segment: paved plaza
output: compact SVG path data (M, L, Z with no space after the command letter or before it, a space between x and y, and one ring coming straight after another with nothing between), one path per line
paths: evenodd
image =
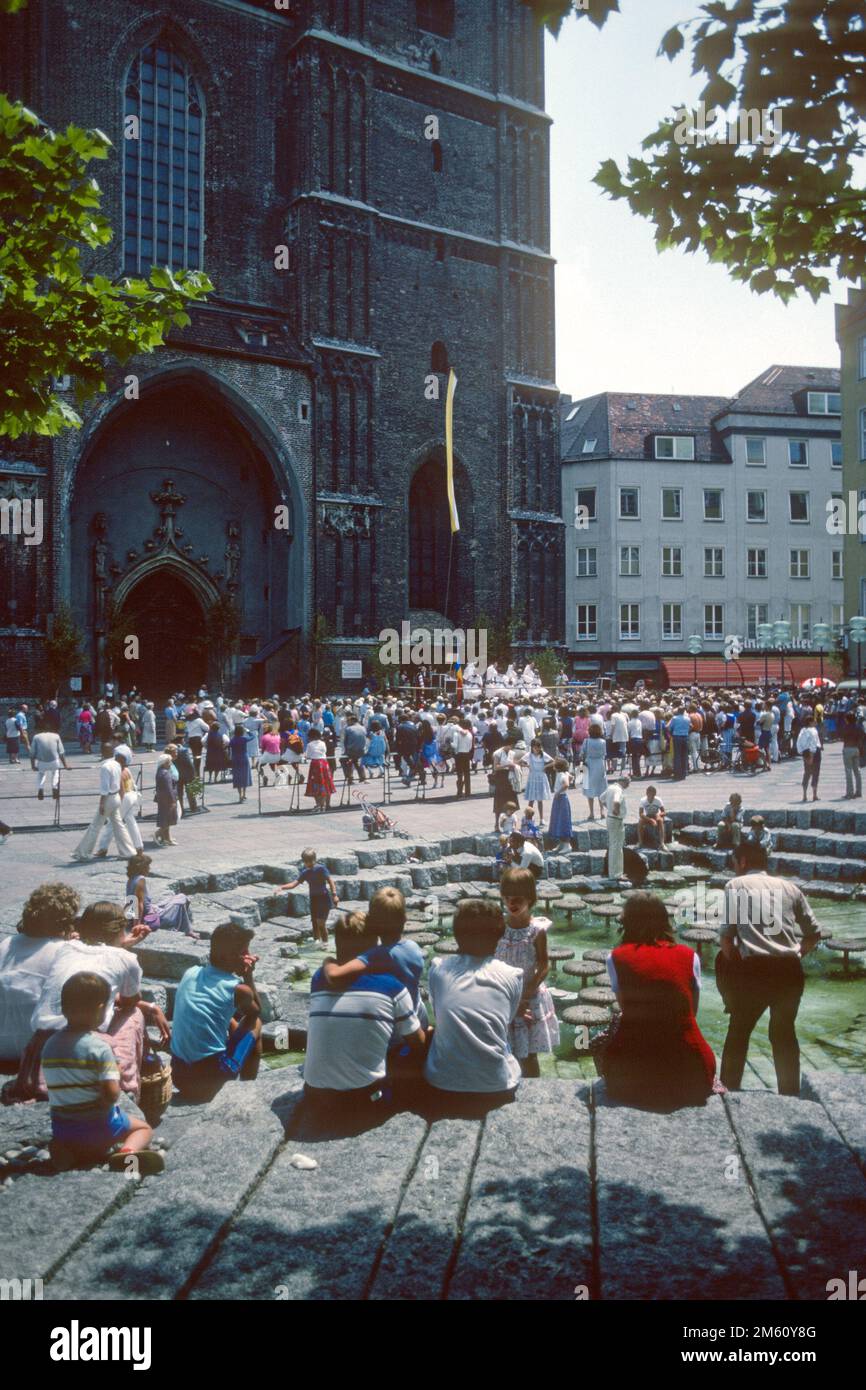
M172 880L197 873L229 871L260 862L295 864L302 848L311 844L323 857L366 842L360 805L355 798L321 816L307 809L291 814L278 814L289 803L287 789L262 789L263 815L259 815L255 785L241 807L229 782L206 786L206 812L183 818L176 828L177 847L150 848L155 823L151 796L156 755L136 752L136 764L142 767L144 790L142 832L146 850L154 855L153 877ZM88 878L117 866L117 896L122 896L126 879L112 844L108 860L82 865L70 856L95 808L98 794L98 760L73 751L68 758L74 771L64 778L61 828L52 828L54 803L35 799L35 778L28 764L0 767L0 818L19 828L0 850L6 892L0 915L0 929L12 927L25 897L39 882L60 877L88 895ZM732 790L741 793L746 814L800 806L802 760L790 759L774 765L771 771L751 777L725 773L691 774L682 782L655 780L668 811L721 811ZM473 794L469 800L454 799L455 777L447 778L444 790L428 791L423 800L392 774L389 814L412 840L492 832L492 805L485 772L476 772L472 778ZM817 806L866 812L866 801L845 802L841 744L825 747ZM645 780L633 783L628 793L629 822L636 822L638 803L649 783ZM586 802L578 789L570 793L576 829L585 825ZM382 803L382 780L368 780L364 786L372 801ZM312 800L301 797L301 805L312 806Z

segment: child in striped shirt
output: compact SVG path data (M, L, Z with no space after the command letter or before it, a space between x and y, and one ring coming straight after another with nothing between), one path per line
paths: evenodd
M51 1154L56 1169L63 1170L107 1160L114 1171L132 1171L141 1176L164 1170L163 1155L147 1148L154 1132L144 1119L120 1109L120 1070L109 1043L97 1034L111 990L103 976L81 971L65 981L61 995L61 1008L68 1025L52 1034L43 1048L42 1061L51 1109L52 1135Z

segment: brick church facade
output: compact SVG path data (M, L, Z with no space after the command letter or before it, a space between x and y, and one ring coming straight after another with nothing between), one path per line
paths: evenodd
M336 656L360 656L374 647L379 631L407 618L462 627L515 614L524 648L561 642L563 596L553 271L549 250L548 119L543 110L543 43L531 11L519 0L188 0L182 6L126 0L34 0L9 20L0 86L54 126L98 126L114 143L109 160L94 169L116 237L90 268L111 277L147 272L152 264L205 269L216 288L185 329L172 331L165 347L111 372L109 391L85 408L82 430L0 446L0 496L44 498L46 539L37 547L7 535L0 542L0 659L6 691L44 690L44 643L57 607L67 603L88 640L83 689L95 692L107 677L118 632L140 636L140 660L114 672L121 683L158 693L215 678L207 615L228 599L240 612L240 647L230 684L242 690L285 689L309 680L314 630ZM451 541L445 488L444 401L449 367L458 378L454 412L455 485L460 530Z

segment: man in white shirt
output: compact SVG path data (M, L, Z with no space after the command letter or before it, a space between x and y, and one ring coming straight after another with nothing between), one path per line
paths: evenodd
M457 797L466 799L470 798L470 764L474 741L471 724L465 717L454 730L453 743L457 780Z
M119 855L124 859L130 858L135 851L135 847L121 819L121 783L122 765L116 759L111 744L102 744L102 760L100 767L100 797L97 810L85 834L71 855L74 860L85 861L91 857L95 849L99 833L106 821L110 824Z
M528 868L537 879L541 877L544 867L544 858L538 847L518 832L512 832L509 841L514 854L514 865L524 869Z
M622 879L624 874L625 821L627 813L625 791L630 784L628 777L621 777L618 781L611 783L603 797L605 808L608 839L608 877L614 879Z
M521 1076L520 1065L509 1046L509 1027L519 1009L523 988L523 971L496 959L494 953L505 926L500 908L493 902L473 898L459 903L452 928L460 953L431 962L428 989L437 1021L424 1069L425 1080L440 1096L442 1103L462 1110L485 1109L512 1100Z
M612 758L614 769L622 770L624 765L628 738L628 721L626 716L618 706L613 706L610 713L610 739L613 751Z
M31 766L36 773L37 799L44 800L45 787L50 779L54 800L59 798L60 768L68 770L64 747L59 734L49 731L40 731L33 739L30 751Z
M523 739L528 749L537 735L538 725L535 718L528 707L525 707L518 721L518 725Z

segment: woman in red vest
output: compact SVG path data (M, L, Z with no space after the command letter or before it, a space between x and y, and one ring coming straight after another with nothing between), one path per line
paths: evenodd
M696 1017L700 988L700 961L694 950L675 941L664 902L650 893L638 893L627 900L623 915L623 943L608 957L608 971L622 1011L601 1063L610 1099L645 1109L668 1110L703 1104L714 1089L716 1059L699 1028Z

